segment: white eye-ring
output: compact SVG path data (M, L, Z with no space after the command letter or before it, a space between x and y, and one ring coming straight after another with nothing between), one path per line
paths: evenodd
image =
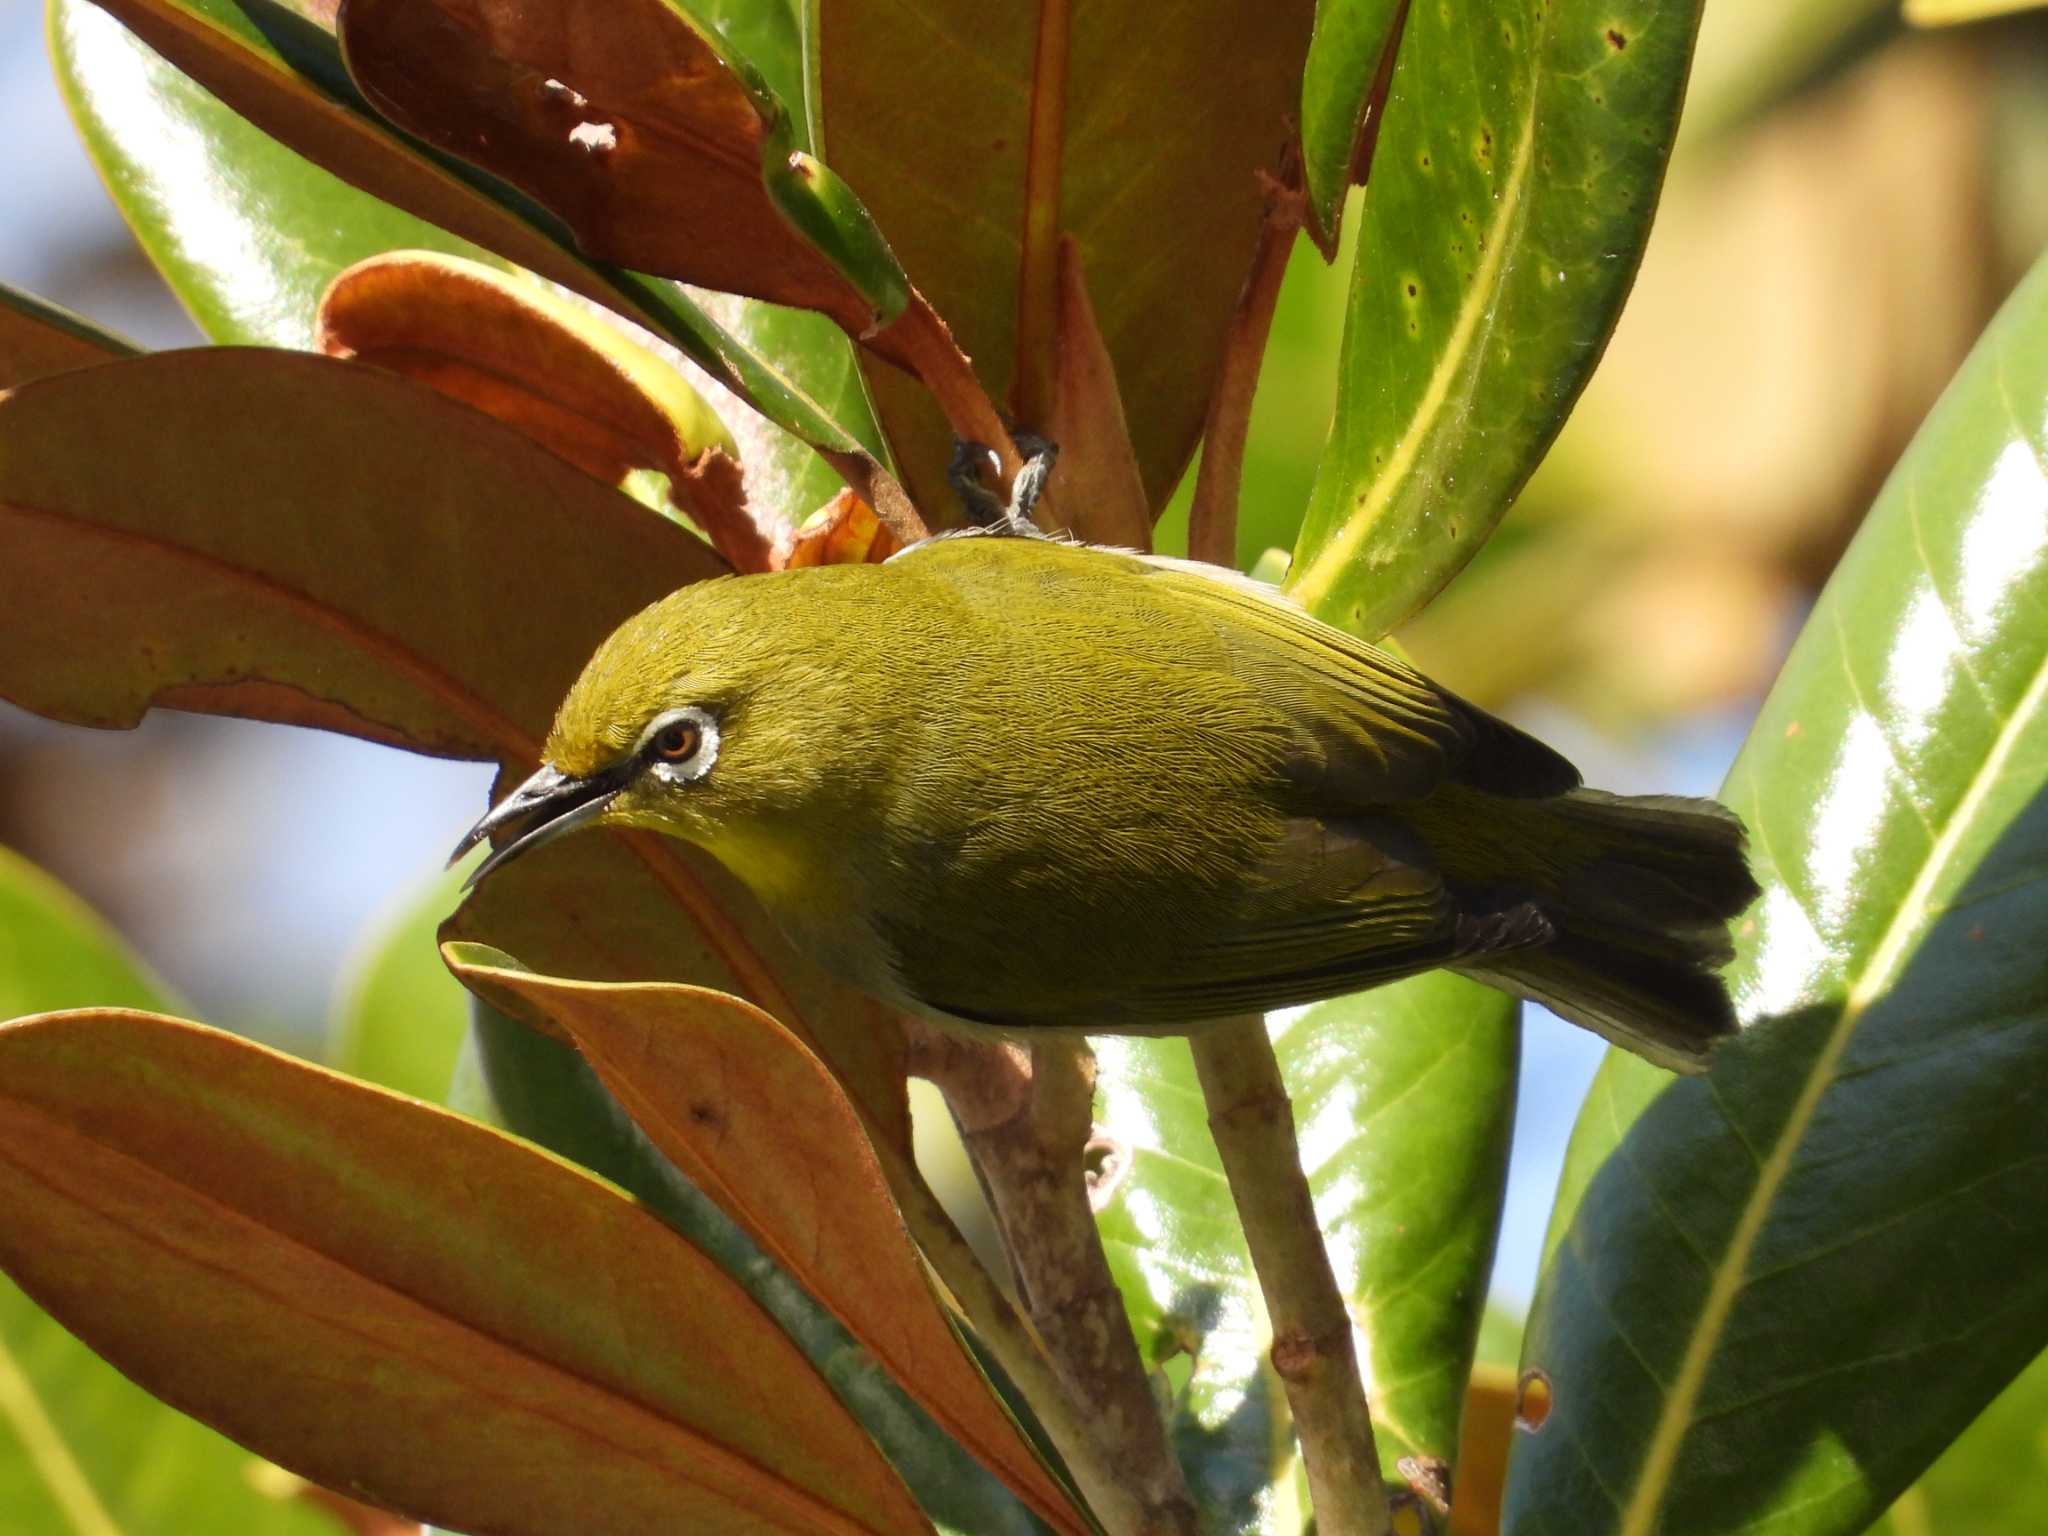
M668 712L649 724L642 736L637 750L653 775L670 783L692 783L708 774L716 760L721 736L716 718L707 711L693 706Z

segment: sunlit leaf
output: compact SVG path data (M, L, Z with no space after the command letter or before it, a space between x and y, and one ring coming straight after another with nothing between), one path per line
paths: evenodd
M1296 1536L1305 1529L1305 1504L1285 1479L1295 1457L1283 1385L1270 1365L1271 1328L1217 1154L1207 1131L1206 1111L1187 1044L1180 1040L1114 1036L1097 1038L1097 1122L1108 1139L1091 1150L1094 1202L1107 1255L1142 1355L1168 1405L1170 1437L1209 1531Z
M827 312L852 336L866 335L894 321L907 299L901 273L856 203L833 207L829 174L821 186L791 168L797 149L782 109L760 77L682 10L659 0L629 0L606 7L601 26L573 0L511 5L494 0L345 0L339 28L351 74L382 113L425 139L515 183L564 220L583 248L599 259L719 289Z
M1764 897L1742 929L1734 978L1748 1030L1721 1050L1711 1076L1681 1082L1612 1054L1592 1088L1569 1153L1523 1363L1548 1374L1554 1404L1542 1431L1519 1442L1509 1484L1509 1532L1644 1536L1656 1529L1840 1536L1863 1529L2048 1341L2039 1102L2048 1091L2048 994L2041 986L2040 938L2048 909L2048 267L2039 267L2008 303L1908 450L1822 596L1727 783L1725 799L1749 821Z
M1487 1290L1505 1186L1519 1047L1518 1004L1505 994L1446 973L1432 974L1312 1006L1276 1029L1276 1049L1294 1104L1302 1151L1334 1268L1361 1330L1362 1356L1383 1468L1393 1482L1419 1486L1433 1464L1455 1476L1460 1417Z
M152 703L314 725L444 755L531 763L561 695L611 626L661 595L724 569L703 543L485 417L382 370L297 353L219 349L159 354L36 382L0 398L0 521L9 558L0 565L0 591L14 620L12 641L0 654L0 695L59 720L129 727Z
M362 104L347 80L332 36L271 0L108 0L49 0L58 79L83 137L129 224L205 331L216 340L311 346L317 297L340 269L390 249L428 249L480 258L487 250L551 278L658 333L779 426L832 453L865 457L858 435L807 393L798 377L718 325L677 286L623 271L598 272L572 251L549 218L499 184L472 185L395 134Z
M251 1482L260 1465L247 1451L148 1394L102 1360L6 1279L0 1278L0 1506L9 1536L115 1536L119 1532L174 1531L215 1524L254 1536L334 1536L332 1521L314 1511L278 1503ZM0 1018L92 1004L141 1008L168 1007L166 990L80 900L28 862L0 847Z
M823 1065L775 1020L737 998L703 989L664 984L625 986L571 982L533 974L499 952L478 946L450 945L447 962L466 985L517 1016L540 1012L571 1038L611 1091L674 1165L739 1223L780 1267L830 1310L946 1429L970 1448L1059 1530L1086 1529L1007 1416L941 1309L854 1108Z
M1044 1527L951 1437L939 1429L888 1373L709 1198L684 1178L615 1102L593 1069L573 1049L476 999L472 1040L458 1066L453 1105L520 1134L615 1181L720 1263L789 1334L862 1423L940 1529L966 1536L1039 1536Z
M669 498L739 571L767 569L770 536L749 517L732 437L704 400L674 368L620 331L550 293L543 285L459 258L424 252L394 252L356 265L339 274L320 300L319 350L399 372L499 419L607 484L618 485L636 470L655 470L667 477Z
M0 1259L21 1285L132 1378L295 1470L441 1525L553 1535L568 1529L918 1533L929 1528L883 1459L788 1339L715 1264L606 1184L489 1129L199 1026L150 1014L104 1010L35 1016L0 1029Z
M1461 1414L1504 1189L1517 1045L1516 1004L1501 994L1449 975L1432 975L1272 1016L1268 1022L1292 1101L1302 1156L1339 1283L1351 1310L1387 1479L1427 1505L1429 1491L1453 1480ZM1100 1184L1103 1233L1139 1342L1172 1391L1176 1441L1196 1493L1221 1531L1298 1531L1303 1511L1288 1473L1293 1459L1284 1395L1267 1359L1272 1333L1207 1126L1207 1112L1184 1042L1102 1038L1098 1041L1100 1120L1112 1139Z
M1513 0L1476 17L1450 4L1414 4L1409 10L1365 199L1340 363L1336 419L1297 546L1288 588L1318 615L1374 637L1394 627L1442 587L1482 544L1562 423L1615 321L1643 249L1676 123L1700 7L1639 0Z
M6 389L29 380L138 354L140 348L54 305L5 284L0 284L0 389Z

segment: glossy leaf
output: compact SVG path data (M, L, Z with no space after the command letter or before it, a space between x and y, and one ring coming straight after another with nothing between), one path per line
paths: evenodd
M1188 1048L1183 1040L1114 1036L1096 1038L1098 1134L1110 1138L1095 1148L1094 1200L1104 1245L1137 1341L1169 1410L1169 1433L1208 1531L1296 1536L1306 1529L1306 1502L1285 1480L1295 1458L1283 1386L1269 1364L1271 1328L1215 1148Z
M446 1102L469 1022L468 995L442 964L436 938L438 926L458 902L466 865L437 874L408 892L363 937L343 969L328 1017L324 1064L385 1088L432 1101Z
M0 400L0 513L11 557L0 569L0 593L21 619L21 642L0 653L0 695L60 720L129 726L152 704L317 725L416 750L505 762L528 772L558 702L597 645L628 613L724 567L699 541L491 420L380 369L291 353L218 349L164 354L30 384ZM874 1133L907 1146L899 1031L885 1014L803 963L740 888L665 839L586 837L517 865L478 894L492 923L473 935L513 946L553 973L605 980L675 977L741 993L796 1027L845 1080Z
M59 81L86 143L131 227L205 331L217 341L311 346L317 297L344 266L391 249L427 249L480 258L487 248L655 331L778 426L832 453L865 458L858 434L807 393L797 376L717 324L677 286L623 271L597 272L570 250L545 216L501 186L473 186L398 138L354 96L331 36L270 0L107 0L106 7L164 53L163 58L87 0L49 0Z
M1258 173L1276 170L1298 94L1311 14L1307 0L1235 0L1229 5L1174 10L1054 5L993 8L961 0L906 9L850 0L826 0L817 8L823 157L864 196L916 287L947 320L990 395L1039 430L1053 419L1060 338L1060 237L1071 236L1117 380L1152 509L1171 493L1199 435L1228 320L1248 269L1265 204ZM926 399L901 377L872 364L868 375L901 472L920 505L951 506L943 475L951 437Z
M0 389L6 389L29 380L138 354L142 349L61 308L5 284L0 284Z
M131 726L152 703L309 724L438 754L529 763L580 663L620 619L670 590L724 569L702 543L485 417L379 369L287 352L217 349L155 355L26 385L0 400L0 516L9 553L0 582L17 634L0 657L0 694L50 717L99 726Z
M775 1019L728 994L668 984L604 985L541 977L485 946L450 945L447 963L465 985L514 1016L541 1015L569 1037L625 1109L684 1176L719 1203L785 1272L813 1295L954 1435L1059 1530L1087 1529L1005 1413L939 1304L855 1111L824 1065Z
M769 538L749 516L732 438L712 410L677 370L615 328L552 294L543 284L462 259L424 252L394 252L347 268L321 297L318 342L326 355L360 360L400 373L495 417L607 484L619 485L634 471L655 470L668 478L668 498L737 570L767 570Z
M2042 989L2040 937L2048 917L2048 322L2048 267L2038 267L2008 303L1909 448L1818 603L1729 780L1724 798L1748 820L1764 897L1742 926L1734 980L1748 1029L1719 1053L1711 1076L1682 1082L1611 1055L1590 1091L1568 1157L1523 1364L1548 1372L1555 1404L1541 1433L1522 1439L1511 1475L1508 1530L1516 1536L1692 1529L1812 1536L1861 1531L2048 1340L2048 1276L2037 1262L2047 1231L2038 1104L2048 1089L2048 993Z
M600 260L830 314L850 335L863 336L890 324L908 301L902 275L860 208L828 173L804 174L780 105L762 80L681 9L658 0L632 0L607 7L601 27L567 0L518 6L473 0L345 0L338 22L349 71L381 113L427 141L503 176L561 217L584 249Z
M1386 1476L1420 1501L1434 1465L1451 1469L1504 1190L1517 1046L1516 1005L1502 994L1449 975L1432 975L1269 1017L1268 1024L1291 1096L1303 1158L1334 1267L1353 1314ZM1099 1119L1114 1140L1098 1206L1103 1233L1141 1348L1172 1384L1176 1439L1196 1493L1219 1530L1273 1533L1298 1531L1304 1510L1288 1476L1293 1461L1284 1396L1267 1360L1271 1330L1207 1126L1206 1111L1184 1042L1105 1038L1097 1041Z
M150 1014L104 1010L42 1015L0 1028L0 1260L26 1289L132 1378L296 1470L441 1525L540 1534L567 1529L914 1533L930 1529L884 1461L776 1325L715 1264L609 1186L496 1132L202 1027Z
M473 1032L459 1064L451 1103L463 1111L519 1133L617 1182L721 1264L789 1334L867 1429L912 1489L920 1505L942 1529L980 1536L1034 1536L1045 1528L909 1398L902 1387L702 1192L689 1183L620 1109L588 1063L567 1046L475 999Z
M1336 418L1295 553L1288 589L1319 616L1374 637L1392 628L1438 591L1485 540L1562 423L1612 328L1640 258L1676 125L1699 12L1698 0L1516 0L1490 9L1483 24L1450 3L1411 5L1373 160L1341 351Z
M117 1531L174 1530L209 1522L256 1536L332 1536L332 1522L310 1510L280 1503L253 1487L250 1474L258 1465L248 1452L143 1391L107 1364L4 1278L0 1278L0 1504L10 1536L110 1536ZM166 1007L166 991L82 902L30 863L0 847L0 1018L91 1004L143 1008Z
M1370 143L1369 134L1376 131L1369 108L1390 48L1397 40L1408 0L1317 0L1314 29L1304 69L1301 94L1302 170L1314 232L1334 259L1336 236L1347 190L1366 181L1362 152Z
M1383 1468L1392 1482L1419 1484L1418 1460L1455 1470L1460 1418L1487 1291L1505 1187L1519 1053L1518 1004L1503 993L1446 973L1431 974L1281 1016L1275 1047L1294 1103L1302 1154L1333 1263L1362 1333L1363 1361Z

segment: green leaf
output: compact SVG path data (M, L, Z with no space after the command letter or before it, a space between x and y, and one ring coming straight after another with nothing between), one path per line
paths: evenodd
M914 1533L931 1529L878 1452L776 1325L711 1261L609 1185L499 1133L204 1027L141 1012L95 1010L35 1016L0 1028L0 1261L25 1288L134 1380L309 1477L442 1525L547 1536L572 1528Z
M144 1392L60 1326L11 1282L0 1278L0 1504L10 1536L112 1536L125 1531L168 1531L215 1525L254 1536L333 1536L332 1522L310 1510L283 1504L258 1492L248 1476L258 1464L250 1453ZM0 847L0 1018L91 1004L150 1009L167 1006L165 989L83 903L35 866Z
M1098 1226L1139 1347L1170 1407L1169 1431L1208 1531L1294 1536L1306 1529L1307 1504L1288 1482L1294 1456L1283 1386L1269 1365L1271 1329L1213 1141L1187 1043L1178 1039L1113 1036L1097 1038L1097 1122L1114 1140L1095 1183Z
M571 1048L474 1000L472 1032L458 1067L452 1103L464 1112L505 1127L619 1184L718 1263L779 1323L868 1431L934 1522L976 1536L1031 1536L1046 1529L951 1437L943 1433L874 1359L710 1200L678 1172L619 1107L596 1074Z
M2048 1355L2043 1355L2024 1371L1914 1485L1905 1491L1872 1530L1874 1536L2032 1536L2041 1529L2048 1504Z
M1512 1536L1697 1530L1840 1536L1863 1529L2048 1340L2040 1104L2048 1089L2048 994L2041 985L2041 936L2048 927L2048 265L2038 266L2004 308L1909 448L1822 596L1729 779L1724 798L1749 821L1764 898L1741 928L1734 983L1749 1028L1720 1051L1710 1076L1681 1082L1612 1053L1595 1081L1572 1142L1523 1359L1553 1382L1549 1420L1518 1446L1508 1498Z
M1303 74L1301 100L1301 131L1304 181L1314 230L1334 256L1336 235L1347 189L1366 180L1360 152L1377 126L1368 122L1370 101L1387 48L1396 41L1408 0L1318 0L1313 32Z
M468 1026L468 995L441 963L436 929L460 901L463 869L440 872L411 891L365 935L344 969L327 1022L326 1064L381 1087L432 1101L446 1101Z
M318 298L334 275L358 260L392 249L413 247L489 260L480 248L340 180L242 117L90 0L50 0L49 37L59 84L83 142L137 240L206 335L217 342L312 347Z
M1337 1276L1355 1319L1384 1471L1396 1486L1412 1483L1413 1457L1452 1465L1504 1191L1518 1044L1515 1003L1503 994L1447 974L1434 974L1269 1017L1268 1025L1293 1103L1302 1156ZM1098 1119L1115 1140L1097 1209L1106 1247L1140 1346L1172 1398L1174 1440L1205 1516L1221 1531L1289 1533L1301 1530L1307 1507L1292 1487L1293 1451L1283 1388L1270 1369L1271 1328L1207 1125L1207 1114L1185 1042L1111 1037L1098 1040Z
M1313 1006L1276 1031L1276 1051L1293 1098L1303 1156L1334 1267L1363 1335L1365 1372L1383 1468L1392 1481L1411 1481L1399 1463L1418 1456L1454 1467L1461 1414L1481 1323L1504 1195L1519 1053L1518 1003L1504 993L1447 973L1437 972Z
M55 305L0 282L0 389L7 389L32 379L137 354L143 349Z
M1367 190L1340 360L1336 417L1297 547L1288 589L1318 616L1373 637L1392 629L1442 587L1484 542L1549 443L1596 362L1638 266L1675 128L1699 11L1697 0L1513 0L1487 9L1484 22L1446 0L1417 0L1408 16Z

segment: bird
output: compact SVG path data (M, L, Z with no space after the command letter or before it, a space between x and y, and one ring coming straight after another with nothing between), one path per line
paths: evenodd
M596 651L559 706L538 771L479 819L455 852L500 838L472 882L578 828L644 828L692 843L731 870L798 945L857 989L942 1026L981 1031L1173 1034L1446 968L1534 1001L1667 1069L1699 1073L1738 1021L1720 970L1731 958L1730 922L1757 896L1740 819L1712 800L1601 793L1551 747L1437 685L1391 652L1314 618L1279 590L1224 568L1026 534L1014 508L985 524L916 542L885 561L719 577L683 588L627 619Z

